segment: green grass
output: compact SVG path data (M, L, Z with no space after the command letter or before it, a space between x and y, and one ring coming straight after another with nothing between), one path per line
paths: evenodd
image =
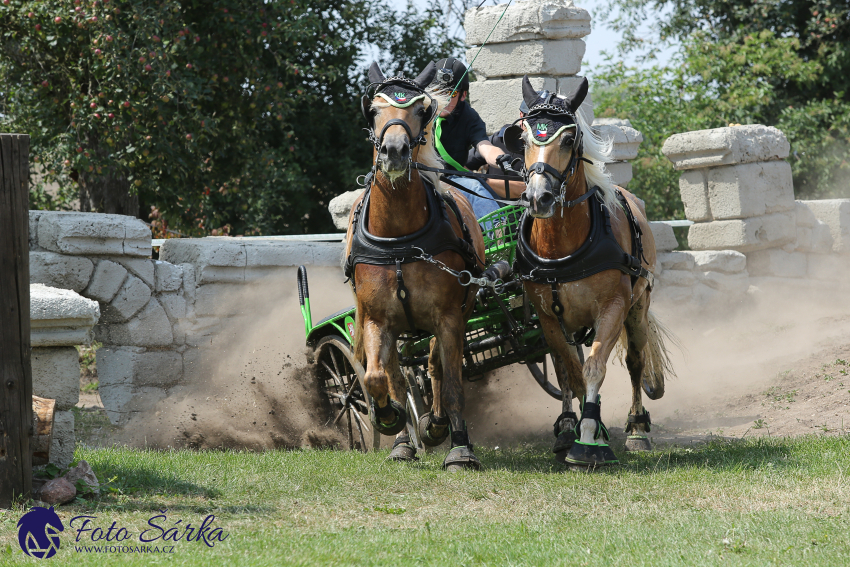
M129 565L623 565L847 565L850 561L850 437L813 436L799 439L750 439L624 456L622 466L593 474L563 471L542 447L477 452L487 469L480 473L449 474L439 470L444 453L427 454L418 464L385 463L386 452L366 455L340 451L208 452L78 448L76 457L90 462L101 479L113 479L101 499L58 509L66 526L59 554L47 562L24 558L17 545L15 526L25 507L0 512L0 564ZM211 549L199 543L178 542L170 556L74 553L68 519L81 514L97 515L96 525L106 528L113 520L139 534L148 518L167 508L168 526L178 519L197 524L209 513L231 536Z

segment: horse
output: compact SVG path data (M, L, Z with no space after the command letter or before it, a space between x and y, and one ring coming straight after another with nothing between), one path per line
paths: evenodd
M536 91L525 76L522 83L523 97L530 111L506 139L511 150L524 155L523 173L527 186L520 200L527 209L520 223L515 270L535 308L551 352L559 385L564 395L562 413L555 422L556 443L552 450L572 468L586 469L619 463L608 443L610 436L601 419L601 390L609 357L616 346L626 351L625 364L629 372L633 394L627 425L626 451L648 451L652 449L648 436L651 424L649 413L643 406L641 389L652 401L664 395L665 376L673 373L664 339L676 340L649 309L656 262L655 244L642 201L624 189L613 185L603 163L610 161L611 144L598 137L578 110L588 91L587 78L568 96ZM572 396L581 400L581 418L577 417L572 408ZM581 361L581 344L590 347L589 357Z
M465 404L462 380L463 339L467 321L473 310L477 286L462 286L456 274L463 269L478 275L484 266L484 240L469 202L451 188L442 186L436 174L417 170L414 162L433 168L442 168L428 126L447 103L447 96L429 88L437 69L432 61L415 79L385 76L375 62L368 72L375 93L363 97L361 105L374 146L372 171L366 176L367 189L355 203L351 213L346 238L346 274L351 280L356 302L354 356L365 368L364 387L373 400L369 420L383 435L397 435L389 459L404 461L416 460L415 449L406 433L406 384L399 365L397 343L401 334L432 333L428 370L432 378L433 402L431 411L422 416L418 424L421 442L435 447L451 436L451 449L443 463L444 470L480 469L480 463L472 449L462 412Z

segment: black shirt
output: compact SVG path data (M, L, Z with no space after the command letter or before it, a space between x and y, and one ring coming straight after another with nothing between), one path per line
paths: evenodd
M440 140L445 150L458 164L463 165L466 161L470 147L475 148L479 142L487 140L486 128L484 123L478 114L467 102L463 101L458 103L461 108L457 109L448 117L442 121ZM446 164L448 168L452 168L451 164Z

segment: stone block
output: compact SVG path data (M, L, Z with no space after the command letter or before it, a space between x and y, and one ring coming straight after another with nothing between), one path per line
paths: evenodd
M656 252L668 252L673 250L679 246L672 227L664 222L650 222L649 224L654 238L655 244Z
M155 285L154 270L154 266L155 260L147 258L134 258L123 256L125 257L108 258L111 260L119 263L134 275L143 281L149 288L153 289Z
M464 25L467 45L481 45L486 39L488 44L493 43L515 42L540 39L580 38L591 34L591 18L587 10L575 6L571 0L532 0L511 5L506 12L504 5L497 5L468 10L465 15ZM499 21L504 12L504 17Z
M245 248L247 259L247 266L245 270L245 282L251 282L282 273L280 268L295 267L300 265L340 267L344 250L344 242L313 242L257 239L246 242Z
M522 100L522 78L511 78L509 79L498 79L478 80L470 83L470 101L472 106L479 114L484 121L488 133L493 133L499 131L503 125L513 123L519 116L519 107ZM529 80L534 87L539 90L545 89L557 93L572 93L577 87L582 77L547 77L530 75ZM593 108L591 96L589 95L582 104L580 110L588 124L593 123Z
M94 269L94 264L88 258L63 255L46 251L31 251L29 256L30 262L30 283L40 283L51 287L72 290L76 292L82 291L88 283Z
M712 250L708 251L697 251L685 252L694 258L695 269L699 271L714 271L726 273L735 273L744 272L747 268L747 256L739 252L730 250Z
M62 468L67 467L73 460L73 456L75 448L74 415L71 411L55 411L51 444L50 451L50 462Z
M709 203L707 181L706 177L707 173L707 169L685 170L679 178L680 195L684 206L685 217L689 220L696 222L702 222L712 220L710 207Z
M668 270L692 270L695 266L695 261L693 255L682 251L672 251L674 252L660 253L657 254L657 262L665 272Z
M832 252L833 245L833 241L830 229L827 225L819 221L815 220L815 224L814 228L798 225L796 241L784 247L784 250L788 252L812 252L822 254ZM799 213L799 209L795 209L795 211Z
M183 371L182 357L179 353L168 350L147 351L136 347L125 347L105 346L97 351L99 384L99 388L126 385L143 386L169 387L175 384L181 379Z
M812 231L812 239L811 252L820 253L827 253L833 250L833 241L832 232L829 226L819 221L818 224Z
M718 220L750 217L795 210L795 205L791 169L790 165L783 161L774 161L710 168L707 172L707 187L711 218Z
M183 275L183 287L184 297L189 305L193 305L195 300L196 287L195 272L194 266L191 264L180 264Z
M37 210L29 210L29 235L28 233L29 248L30 252L41 249L38 244L38 224L40 217L45 211ZM31 282L34 283L44 283L42 282Z
M124 282L127 272L125 268L119 264L108 260L101 260L97 265L90 283L84 292L86 296L104 303L108 303L113 299Z
M808 271L806 254L801 252L789 252L779 249L769 249L751 252L747 254L747 264L750 275L755 276L806 277Z
M173 322L186 316L186 302L182 295L175 293L169 293L158 296L158 300L163 307L169 319Z
M807 255L807 260L808 276L816 280L837 281L846 281L848 274L848 268L846 258L832 254L818 254L812 253Z
M612 150L611 159L619 161L625 161L634 159L637 155L639 147L644 138L639 131L629 126L604 119L596 119L593 125L594 128L603 140L611 139L613 145Z
M800 201L808 207L816 218L828 226L833 240L833 251L842 254L850 254L850 199L829 199L831 200Z
M695 169L716 166L786 159L789 154L790 146L784 134L776 128L760 125L743 125L738 126L688 132L673 135L666 140L661 151L673 164L677 170Z
M79 296L75 291L52 288L39 284L30 284L30 313L31 345L35 347L68 346L90 344L92 328L101 316L98 302Z
M136 414L144 412L153 412L157 403L166 397L166 390L156 387L136 387L128 385L120 385L112 387L99 388L101 398L107 415L113 425L123 425Z
M477 55L475 62L475 73L479 80L491 78L514 77L526 75L575 75L580 71L582 58L586 49L586 43L580 39L565 39L561 40L539 40L515 43L486 44L478 54L478 48L467 50L467 60L471 61Z
M116 255L147 256L151 255L151 234L149 228L140 220L129 216L109 214L69 212L52 212L42 214L38 223L38 245L50 251L73 255Z
M196 298L194 304L195 313L197 317L213 316L218 318L241 314L248 308L239 298L249 290L244 285L226 284L208 284L199 287L196 292Z
M612 182L617 186L625 188L631 180L633 176L633 169L631 163L625 162L612 162L605 164L605 168L611 175Z
M795 207L797 226L812 228L817 227L818 221L814 214L804 201L795 201Z
M126 321L142 310L151 298L151 290L143 281L132 275L128 275L124 283L108 306L104 310L103 323L113 323Z
M796 239L796 224L793 212L790 213L779 213L746 219L714 221L705 223L697 223L689 227L688 241L691 249L698 250L722 250L729 249L745 252L774 247L780 247Z
M686 287L694 285L697 281L693 272L685 270L671 270L667 271L664 271L662 276L660 278L661 287L676 286L681 286Z
M80 378L80 367L78 351L73 347L56 347L52 348L33 348L31 353L32 381L33 395L56 400L56 410L70 410L79 400Z
M354 203L365 190L359 189L343 193L333 198L330 202L328 208L336 228L343 231L347 231L350 212L353 207Z
M196 286L208 283L236 283L243 282L245 278L246 254L243 239L229 237L208 237L199 239L167 239L160 248L159 260L174 264L188 263L194 266Z
M122 324L98 325L95 331L98 340L109 345L150 346L168 346L172 344L173 338L170 322L162 307L155 298L151 298L145 307L131 320Z
M158 260L155 263L155 286L154 288L156 292L167 292L178 291L182 285L183 275L183 267Z

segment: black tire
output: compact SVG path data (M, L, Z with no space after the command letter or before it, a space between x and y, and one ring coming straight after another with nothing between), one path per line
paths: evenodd
M349 449L359 449L364 452L373 451L380 447L380 434L370 425L369 410L372 401L363 384L365 372L361 364L355 360L349 342L339 335L332 335L322 338L315 350L315 356L320 393L327 399L330 410L326 425L336 427L346 436L345 441Z

